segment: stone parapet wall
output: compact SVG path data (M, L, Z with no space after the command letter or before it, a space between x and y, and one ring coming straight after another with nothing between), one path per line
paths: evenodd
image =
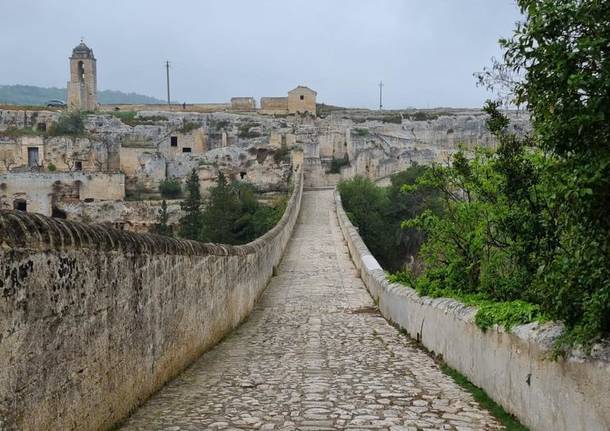
M381 312L386 319L396 324L433 353L440 356L451 367L459 371L533 431L605 431L610 429L610 348L597 347L588 357L575 351L563 359L554 360L550 358L552 343L561 332L561 326L552 322L543 324L533 323L516 327L509 331L497 326L484 332L473 322L477 309L446 298L420 297L414 290L402 285L388 282L381 267L372 255L349 220L337 194L336 199L338 219L352 258L370 294L378 303Z
M0 211L0 411L0 430L100 430L110 428L234 328L249 314L280 261L299 214L302 192L302 175L295 174L294 189L282 219L273 229L251 243L241 246L215 245L128 232L13 211Z

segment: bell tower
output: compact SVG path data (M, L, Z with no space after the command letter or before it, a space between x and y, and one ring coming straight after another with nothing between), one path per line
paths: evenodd
M70 60L70 80L68 83L68 109L73 110L94 111L97 107L96 96L97 88L96 84L97 80L96 73L96 60L91 49L81 40L80 44L74 48Z

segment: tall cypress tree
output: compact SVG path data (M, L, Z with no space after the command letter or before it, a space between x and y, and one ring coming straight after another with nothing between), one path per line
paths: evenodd
M179 235L185 239L200 240L202 236L202 231L203 221L201 208L202 204L199 181L199 178L195 169L193 169L186 183L186 199L181 203L181 207L185 214L180 220L179 225Z
M235 189L228 183L224 174L220 172L215 186L210 189L210 194L207 200L203 216L203 230L202 240L219 243L233 244L237 243L237 236L235 226L235 222L241 215L241 206L240 201Z
M167 209L167 205L166 200L162 200L161 206L158 212L157 217L157 222L153 227L152 232L160 235L171 236L171 229L168 224L169 216Z

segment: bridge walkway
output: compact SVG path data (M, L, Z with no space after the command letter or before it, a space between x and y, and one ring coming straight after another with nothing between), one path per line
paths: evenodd
M247 430L320 430L343 429L412 431L419 430L491 430L502 429L487 411L483 410L471 396L440 371L436 363L412 341L387 323L377 312L350 259L337 222L331 189L304 192L301 213L277 276L273 279L248 320L229 336L151 398L119 428L124 431Z

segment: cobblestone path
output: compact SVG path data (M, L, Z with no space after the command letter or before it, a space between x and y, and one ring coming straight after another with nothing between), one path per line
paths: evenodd
M350 259L336 220L332 190L304 192L302 211L278 274L271 282L249 319L227 338L154 396L122 425L122 430L164 430L168 431L220 429L301 430L358 429L363 430L491 430L502 429L493 418L474 401L472 397L441 372L433 360L410 340L388 324L376 311Z

